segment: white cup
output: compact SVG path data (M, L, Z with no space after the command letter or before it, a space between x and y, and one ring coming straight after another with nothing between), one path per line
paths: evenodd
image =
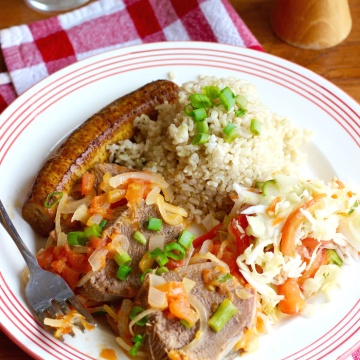
M85 4L91 0L25 0L25 3L30 7L34 9L46 12L50 12L65 11L73 9L81 6Z

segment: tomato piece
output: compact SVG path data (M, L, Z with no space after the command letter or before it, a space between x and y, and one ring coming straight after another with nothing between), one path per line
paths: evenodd
M245 232L243 232L238 228L240 227L245 231L248 225L247 215L241 214L236 216L231 220L231 221L229 225L228 231L235 236L235 240L237 251L237 255L239 255L243 254L245 250L253 241L254 240L252 236L248 236Z
M217 235L219 231L222 227L222 225L221 223L219 224L206 233L196 238L193 242L193 246L196 248L201 246L206 240L210 240L214 239Z
M174 269L185 265L185 258L181 260L175 260L171 258L169 258L169 260L166 266L169 270L174 270Z
M288 278L284 283L278 286L278 295L284 295L284 299L279 302L278 306L280 311L283 313L292 315L301 312L305 308L306 304L305 300L301 296L301 291L298 284L297 279L293 278Z
M301 287L305 280L306 280L314 277L316 273L320 266L328 264L328 260L326 252L326 249L320 249L317 254L315 258L308 269L305 270L302 275L298 280L298 283Z
M315 212L314 211L323 206L322 202L321 200L327 195L323 194L316 195L310 200L304 204L295 209L288 217L284 225L280 245L281 252L285 255L289 256L294 257L296 253L295 242L296 233L306 219L304 215L301 210L308 210L311 214Z
M78 272L70 268L69 266L65 265L61 273L61 275L71 288L71 289L75 289L76 285L77 284L79 280L80 272Z
M191 308L189 302L186 300L182 298L174 300L169 304L169 309L170 313L177 317L177 318L182 319L188 322L191 326L195 324L198 318L197 316L197 312Z
M51 264L54 259L54 255L53 252L54 248L53 246L46 249L40 251L36 256L39 266L44 269L48 269L51 265Z
M81 193L82 195L86 195L90 193L90 191L94 188L95 180L95 175L89 172L85 172L82 177L81 180Z

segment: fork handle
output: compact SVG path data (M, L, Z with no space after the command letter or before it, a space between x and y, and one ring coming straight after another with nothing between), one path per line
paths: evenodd
M30 270L34 269L34 270L39 268L36 258L34 256L27 247L21 238L15 227L12 222L1 200L0 201L0 222L1 224L11 237L17 246L20 252L27 264Z

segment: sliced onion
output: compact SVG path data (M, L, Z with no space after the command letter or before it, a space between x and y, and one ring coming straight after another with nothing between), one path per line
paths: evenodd
M200 344L205 340L206 340L207 336L206 336L209 331L208 320L208 315L203 304L194 296L190 294L188 296L190 305L194 308L197 313L199 317L200 325L199 324L199 329L195 335L194 339L188 344L181 349L181 350L185 351L193 349Z
M158 195L157 198L156 203L158 207L160 213L163 219L167 224L172 225L174 226L179 225L183 222L183 218L181 215L177 214L167 214L167 210L166 212L164 197L162 195Z
M100 214L96 213L94 215L90 216L86 223L87 226L90 226L94 224L100 224L100 223L103 219L103 218Z
M96 249L95 249L88 259L89 264L90 264L93 271L97 271L105 267L106 263L106 256L108 252L108 250L103 248L98 248Z
M219 249L217 253L217 257L220 259L222 258L224 251L226 247L227 245L228 247L229 242L226 240L222 241L222 242Z
M173 201L173 195L170 189L169 185L161 175L153 173L147 172L129 172L125 173L119 174L109 179L109 183L114 189L120 185L130 179L139 179L152 182L160 187L164 194L167 201Z
M149 289L148 294L148 303L151 308L153 308L163 310L168 307L168 303L166 293L157 289L157 288L151 286Z
M163 251L164 250L165 240L165 235L163 234L154 234L149 237L149 240L148 249L151 253L154 249L159 248Z
M80 279L76 285L76 287L80 287L82 286L95 275L95 272L91 270L87 273Z
M134 336L135 334L132 328L133 328L134 324L141 320L143 318L151 314L161 311L162 310L151 308L140 313L136 316L134 318L130 323L129 326L129 330L131 335Z
M191 293L192 289L196 286L196 282L186 277L184 277L182 281L182 282L184 286L185 291L189 294Z
M61 217L62 211L68 199L68 195L67 193L63 193L63 195L58 204L57 210L55 218L55 232L59 242L59 238L61 232L62 234L61 223ZM58 246L62 246L65 244L59 245L58 243ZM63 242L63 239L60 240Z
M83 223L85 225L90 217L90 215L88 212L88 207L85 205L87 204L82 204L77 208L73 214L71 221L79 221Z
M87 246L75 245L74 247L73 245L72 251L75 253L79 253L83 254L88 252L89 248Z
M162 276L150 273L149 276L149 285L150 287L154 287L165 284L166 282L166 281Z
M92 189L85 197L78 200L68 201L66 205L64 207L62 211L63 214L67 214L74 213L80 206L85 205L87 208L91 203L92 199L96 196L96 192L95 189Z
M65 246L65 245L67 242L67 236L64 232L60 232L57 239L57 246Z
M126 351L127 353L131 350L132 346L128 344L120 337L116 337L116 341L120 347ZM148 354L144 352L140 351L138 351L136 355L137 357L141 357L148 358Z
M235 288L235 293L238 298L245 300L249 299L255 296L254 295L254 294L249 291L249 289L245 288L237 288L236 290Z
M211 253L208 253L204 254L198 254L193 256L190 260L189 264L192 264L202 262L202 260L209 260L218 264L223 267L228 271L230 271L229 266L224 262L219 259L214 255Z
M209 252L210 252L211 249L213 245L213 241L211 240L205 240L202 245L199 251L199 254L205 254Z
M184 209L178 206L175 206L169 203L165 202L164 201L164 206L165 210L169 211L169 212L180 215L183 217L187 217L188 215L187 211Z
M156 203L156 199L158 195L159 195L161 190L160 187L156 186L148 193L146 200L146 204L149 205L151 205Z
M220 221L214 218L215 217L211 214L209 214L205 216L205 217L202 221L202 225L204 226L206 231L209 231L219 224L220 224Z
M117 327L119 334L119 335L122 339L126 339L128 338L129 330L129 316L134 304L133 303L132 301L128 299L124 299L122 302L120 309L118 312L118 320Z
M118 322L118 316L117 314L109 305L105 304L103 306L104 309L111 318L116 322Z

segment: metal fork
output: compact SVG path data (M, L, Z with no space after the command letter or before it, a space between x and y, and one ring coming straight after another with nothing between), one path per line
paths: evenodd
M0 223L5 229L14 241L27 264L30 272L30 277L25 289L25 297L28 305L35 317L47 331L53 333L52 329L43 324L46 317L55 318L59 316L67 314L71 310L70 305L79 313L84 316L87 323L95 326L96 324L89 312L85 309L71 289L63 279L58 275L44 270L39 266L35 257L28 249L18 233L5 209L3 204L0 199ZM79 328L84 332L84 327L79 324ZM70 335L74 336L74 332Z

